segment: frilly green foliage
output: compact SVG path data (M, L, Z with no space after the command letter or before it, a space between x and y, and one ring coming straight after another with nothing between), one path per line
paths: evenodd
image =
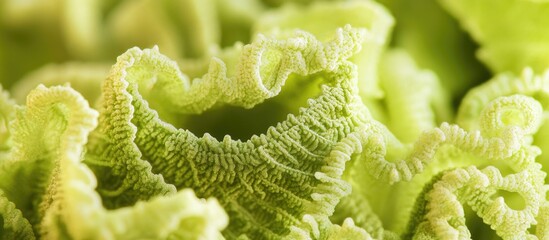
M384 94L382 90L378 79L377 68L380 57L383 50L388 41L389 33L394 23L393 19L386 9L378 4L368 1L349 1L336 4L325 2L320 2L308 6L293 4L286 5L280 9L276 11L267 12L262 18L255 23L253 28L255 33L268 33L272 32L280 34L288 34L297 29L301 29L311 33L321 40L325 40L331 36L334 30L346 24L350 24L354 27L364 29L364 39L361 43L362 47L361 51L353 55L350 61L359 66L358 70L358 81L359 93L362 98L364 103L370 110L373 115L379 118L383 117L383 110L380 109L376 101L380 99ZM333 16L326 18L328 14ZM322 22L322 24L315 24L318 22Z
M36 236L41 239L131 239L140 238L167 239L176 237L182 239L221 238L220 231L227 223L226 215L215 200L201 201L195 197L191 190L184 190L174 195L159 197L145 203L139 202L133 206L109 211L102 206L100 196L95 192L96 178L87 166L81 162L85 144L89 133L97 125L97 112L88 107L88 103L75 91L66 87L57 87L47 88L40 86L28 95L26 107L17 109L15 120L10 128L13 133L13 143L8 158L1 163L2 178L1 187L4 191L2 198L4 229L2 238L25 239L32 239ZM22 188L19 183L33 184ZM13 207L19 207L21 212Z
M302 224L301 228L293 227L291 232L286 238L293 239L305 239L326 240L349 239L367 239L369 240L373 238L363 229L355 226L353 220L349 218L345 220L341 226L332 223L326 218L320 219L322 220L317 220L310 215L305 215L302 220Z
M177 65L154 49L150 50L131 49L119 58L105 83L99 127L91 137L87 161L102 181L98 187L111 207L120 207L151 196L168 193L183 188L193 188L200 197L217 197L232 219L224 235L231 238L245 234L252 238L277 238L287 234L291 225L298 224L304 214L324 216L331 215L339 198L349 192L349 186L340 179L345 163L353 152L345 138L361 124L365 110L360 101L356 84L356 68L346 59L359 50L363 35L362 31L347 27L337 31L333 40L323 43L305 32L296 32L294 36L282 40L261 38L243 48L234 75L227 75L225 64L215 59L202 79L196 79L191 83L178 70ZM320 74L326 81L322 86L321 95L312 99L295 115L291 114L283 121L244 141L231 139L227 134L220 142L208 134L200 137L185 129L177 129L160 119L156 111L149 107L155 103L145 99L158 99L165 108L157 109L167 114L201 113L215 104L228 104L251 107L277 94L291 72L305 75ZM122 112L112 106L128 109ZM169 99L160 96L177 97Z
M394 23L393 19L382 6L373 2L365 1L350 1L341 3L336 5L332 3L322 2L308 6L288 5L277 11L269 12L254 25L254 29L256 33L293 31L296 29L304 30L313 34L321 40L325 40L332 36L332 32L337 28L349 24L357 28L362 28L366 29L365 38L362 42L362 50L351 58L352 62L359 66L358 71L358 83L361 95L366 99L379 99L383 94L379 86L377 72L377 64L391 28ZM326 14L331 14L334 16L326 20ZM323 24L315 24L321 22Z
M35 239L32 229L31 225L26 218L23 217L21 211L17 209L14 203L9 201L9 199L5 196L3 191L0 191L0 206L2 206L0 213L2 217L2 221L1 222L3 227L1 233L1 237L4 239Z
M0 96L0 239L414 239L461 239L497 237L505 239L549 239L549 223L546 176L549 167L549 75L544 21L549 15L545 1L521 0L491 1L381 1L392 13L374 1L275 1L169 0L35 1L0 0L0 81L4 84ZM471 55L475 47L451 16L455 17L479 44L479 56L492 70L495 77L472 89L478 77L487 74ZM423 8L432 12L418 17ZM38 68L45 62L58 62ZM38 57L29 59L28 51Z
M549 107L549 72L539 75L535 74L531 68L523 69L521 76L510 73L499 74L487 82L471 90L464 98L457 115L457 123L468 129L479 129L478 117L481 110L492 100L500 96L507 96L515 94L519 94L529 96L535 98L542 106L544 110L543 122L539 130L533 135L534 144L541 148L542 152L537 161L543 164L544 171L549 163L549 156L547 153L549 150L549 141L546 140L549 129L549 125L546 120ZM514 115L510 110L505 113L509 116ZM516 118L514 119L509 119L509 121L521 120Z

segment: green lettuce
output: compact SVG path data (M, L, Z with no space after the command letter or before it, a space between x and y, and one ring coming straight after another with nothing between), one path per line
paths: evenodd
M549 157L549 76L545 20L549 15L546 0L474 1L382 1L166 0L34 1L0 0L0 211L0 239L494 239L549 239L549 203L546 198Z

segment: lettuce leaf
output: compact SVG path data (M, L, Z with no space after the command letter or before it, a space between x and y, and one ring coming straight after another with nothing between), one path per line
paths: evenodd
M97 123L97 114L78 93L68 87L57 87L47 88L40 86L29 94L26 107L17 109L13 127L13 144L10 154L0 167L3 180L0 184L4 192L2 196L4 228L8 231L2 237L14 237L24 239L34 239L34 235L46 239L87 239L91 238L112 239L143 237L164 239L171 237L190 239L209 238L221 238L220 231L227 223L227 217L215 200L211 199L206 202L199 201L190 190L185 190L173 195L156 198L147 203L139 202L133 206L109 211L103 207L99 196L95 189L97 180L88 167L81 162L87 136ZM30 186L21 187L20 182Z
M273 238L286 235L304 214L317 215L330 215L339 198L349 192L349 186L339 179L346 161L350 158L345 139L360 124L364 109L357 94L356 69L346 59L359 49L363 33L358 30L347 27L337 31L333 41L322 43L309 34L298 32L286 40L261 38L252 44L243 47L234 75L228 75L224 63L214 59L204 77L190 82L177 68L176 64L159 53L157 49L147 50L132 49L120 57L103 86L104 92L98 129L92 134L86 161L100 178L99 190L112 208L129 205L156 195L162 195L184 188L192 188L201 197L216 197L229 214L231 221L224 233L229 239L245 234L252 238ZM309 75L316 74L324 79L321 95L308 101L308 106L299 110L297 115L288 115L285 120L246 140L233 140L227 134L221 142L208 134L198 137L186 128L178 129L158 117L163 114L201 113L216 104L227 104L251 107L277 94L291 72ZM154 110L153 103L164 108ZM146 99L163 100L161 104ZM131 110L120 112L117 108Z
M0 239L493 239L545 239L548 235L549 204L546 198L548 162L548 76L543 27L546 1L523 0L463 2L444 0L439 2L381 1L386 7L369 0L341 1L200 1L182 0L28 1L0 0L0 171ZM484 71L472 54L477 46L468 41L468 33L478 42L479 58L491 68L492 74ZM487 82L473 86L480 77Z

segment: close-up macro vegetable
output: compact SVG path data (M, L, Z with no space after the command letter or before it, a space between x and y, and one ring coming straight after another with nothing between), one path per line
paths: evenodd
M547 199L549 158L549 0L292 0L0 0L0 224L0 239L326 239L549 239L549 203Z

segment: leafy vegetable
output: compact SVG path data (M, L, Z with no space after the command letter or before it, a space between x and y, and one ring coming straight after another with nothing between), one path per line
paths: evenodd
M549 75L543 19L549 16L546 1L520 0L496 1L368 1L199 1L185 0L82 1L30 1L0 0L0 180L0 239L476 239L548 239L549 203L546 198L546 176L549 164L549 127L547 121L549 102ZM480 78L492 78L479 85ZM479 62L473 57L478 50Z

